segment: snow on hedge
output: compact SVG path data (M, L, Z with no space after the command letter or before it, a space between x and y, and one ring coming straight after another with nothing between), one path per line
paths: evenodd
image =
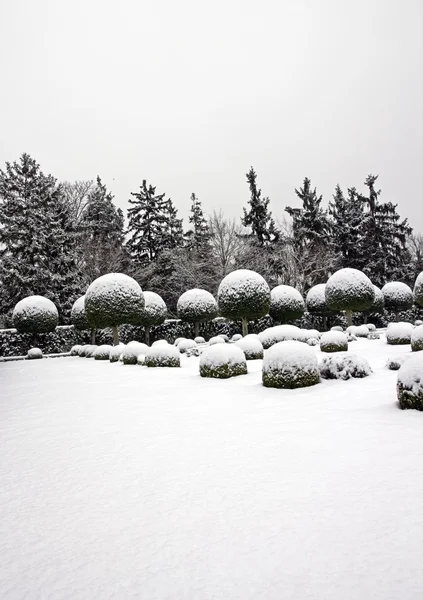
M256 335L250 334L236 341L236 345L243 351L246 359L249 360L255 360L263 358L263 346L262 344Z
M34 347L30 349L27 354L27 359L32 360L37 359L41 359L43 358L43 354L41 349L36 347Z
M197 347L197 342L196 344L195 340L185 339L180 342L177 347L178 349L181 353L185 353L189 350Z
M242 375L247 373L247 364L244 352L235 344L214 344L204 350L201 355L199 363L200 373L201 377L206 377L224 379L235 376Z
M219 336L214 336L209 339L209 345L221 344L225 344L225 341L223 337Z
M306 344L296 341L283 341L277 343L267 350L264 357L262 368L262 377L263 385L267 387L284 388L291 389L301 387L307 387L319 383L320 378L316 354L315 350Z
M369 328L365 325L360 325L355 328L354 336L355 335L358 337L367 338L370 332Z
M303 297L298 290L291 286L287 285L279 285L271 290L271 299L269 313L274 320L280 322L284 322L297 319L301 317L305 310L305 305Z
M58 312L54 303L50 300L42 296L34 295L25 298L18 302L14 308L12 315L13 325L19 333L30 333L34 334L41 333L47 333L53 331L58 324Z
M206 342L205 343L205 338L201 336L197 336L194 340L196 344L205 344Z
M415 303L420 306L423 307L423 270L418 276L416 279L413 291L413 295Z
M402 409L416 409L423 412L423 352L418 352L403 363L398 372L397 385L397 392L399 407Z
M370 308L373 303L375 295L374 286L368 277L362 272L356 269L348 268L344 268L335 272L328 280L325 290L325 298L330 309L337 311L361 311Z
M386 363L386 367L390 370L399 370L404 362L412 355L406 354L402 354L397 356L389 358Z
M411 335L411 347L412 351L422 351L423 349L423 325L418 325L420 326L415 327L412 332Z
M348 339L346 334L342 332L338 331L330 331L322 334L320 341L320 350L323 352L329 352L327 353L346 351L348 350Z
M93 356L95 360L109 360L111 350L112 350L113 346L106 344L105 344L98 346L95 350Z
M236 342L240 340L243 336L240 334L234 334L231 339L232 342Z
M259 339L262 344L264 349L268 349L273 345L279 342L289 340L297 340L302 337L301 332L299 328L293 325L283 324L285 325L273 326L275 327L268 328L258 334Z
M198 323L211 320L217 316L217 304L215 299L211 293L203 289L194 288L185 292L179 297L177 304L177 313L179 319L192 323Z
M321 376L325 379L338 379L347 380L351 378L363 378L371 374L372 370L368 362L364 357L353 354L341 353L323 358L319 366Z
M393 345L402 345L411 343L411 336L414 328L412 324L407 322L400 322L396 323L390 323L387 329L386 334L387 343Z
M81 345L73 345L70 352L71 356L77 356L82 347Z
M110 352L109 356L109 360L111 363L119 361L120 357L124 350L126 346L124 344L120 343L119 345L113 346Z
M220 314L225 317L233 319L254 319L262 317L268 313L270 305L270 290L268 285L262 276L253 271L245 269L240 269L228 274L222 281L219 286L218 293L218 303Z
M159 344L149 348L145 354L144 364L148 367L180 367L180 352L176 346L169 344Z
M413 303L413 293L410 287L404 283L396 281L390 282L384 285L381 291L383 295L384 299L385 308L397 312L409 309Z

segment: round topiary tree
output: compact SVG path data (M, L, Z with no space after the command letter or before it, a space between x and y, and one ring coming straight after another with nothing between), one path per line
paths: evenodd
M305 304L303 298L298 290L291 286L285 285L279 285L271 290L271 300L269 312L270 315L275 321L283 323L300 318L305 313Z
M142 311L139 322L143 325L145 333L145 343L150 346L150 328L161 324L165 321L167 314L167 308L165 303L161 296L154 292L148 291L143 291L144 297L145 305Z
M187 291L182 294L178 300L177 305L177 316L183 321L195 324L194 325L194 337L199 337L199 324L214 319L217 315L217 304L215 299L211 293L205 290L196 288Z
M229 274L221 281L218 291L218 301L219 311L222 316L235 320L241 319L242 323L242 332L243 336L248 335L248 320L253 319L257 319L264 316L268 313L270 306L270 290L268 285L262 276L252 270L240 269Z
M345 311L348 325L352 325L352 312L359 311L363 311L370 308L373 303L375 295L374 286L368 277L362 272L356 269L348 268L343 268L334 273L329 279L326 285L325 292L325 296L327 304L331 310Z
M72 324L76 330L91 330L91 344L95 344L95 329L91 327L87 319L85 309L85 294L77 299L74 303L72 307L70 316Z
M144 296L140 286L134 279L124 274L118 273L110 273L97 278L89 287L85 295L85 308L87 319L90 325L95 328L101 328L112 327L114 345L119 344L118 329L118 325L125 324L138 324L140 316L144 308Z
M399 321L399 312L401 311L410 309L413 304L413 293L410 287L404 283L395 281L394 282L390 282L384 285L381 291L383 295L384 299L385 308L394 312L396 321Z
M367 324L368 314L382 314L385 306L384 297L383 293L382 293L381 289L374 285L374 299L372 304L369 309L363 311L364 323Z
M312 386L320 382L320 377L316 355L315 351L309 345L296 341L284 341L277 343L267 350L264 357L262 368L262 382L265 387L295 389L295 388Z
M400 409L415 409L423 412L423 352L418 352L403 363L398 372L397 389L398 404Z
M42 296L34 295L25 298L17 303L13 311L12 317L13 325L19 333L29 333L33 335L32 342L35 344L38 334L53 332L58 324L58 312L54 303L50 300Z
M326 331L327 327L327 318L332 312L328 306L326 300L325 294L326 284L318 284L309 289L306 298L306 307L308 312L313 315L321 316L323 319L323 327Z
M416 279L413 291L413 295L415 303L419 306L423 307L423 270L418 276Z

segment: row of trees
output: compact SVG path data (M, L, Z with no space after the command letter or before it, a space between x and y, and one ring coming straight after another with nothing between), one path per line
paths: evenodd
M261 273L272 287L282 283L294 286L303 294L315 284L325 280L335 270L348 266L363 270L378 287L390 280L401 280L411 285L418 273L423 270L423 241L398 214L396 205L381 202L376 185L377 177L371 175L365 180L366 195L350 187L345 194L338 185L327 209L322 206L322 198L307 178L295 192L301 202L301 208L286 207L286 218L277 224L270 210L270 199L262 195L253 167L246 175L250 198L240 221L229 219L221 212L206 216L199 199L192 193L189 227L185 229L172 200L144 180L138 190L130 195L126 224L123 212L115 206L113 196L98 176L96 181L59 183L53 176L44 174L34 159L24 153L17 162L9 163L0 172L0 314L9 314L18 299L37 293L50 298L58 307L62 322L66 322L72 305L94 279L108 272L125 272L135 278L144 289L154 290L163 297L171 312L175 313L177 300L184 290L199 287L215 294L220 280L233 269L247 268Z

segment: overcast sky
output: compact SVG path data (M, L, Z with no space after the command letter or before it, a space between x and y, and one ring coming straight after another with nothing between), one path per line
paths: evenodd
M249 197L245 174L251 165L255 166L263 193L270 196L273 214L280 219L286 205L298 205L294 191L308 175L327 203L336 184L362 189L367 173L378 173L383 200L398 203L400 213L423 233L423 1L419 0L218 0L209 3L198 0L1 0L0 5L1 92L0 97L0 167L27 151L36 158L44 170L63 180L90 179L99 174L115 194L117 203L124 209L131 191L136 191L143 178L173 198L182 215L187 216L190 195L194 190L208 212L221 208L230 216L239 216Z

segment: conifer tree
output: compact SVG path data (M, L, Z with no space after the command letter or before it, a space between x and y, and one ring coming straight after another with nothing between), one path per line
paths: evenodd
M332 218L331 235L330 241L334 250L338 255L336 262L335 268L338 269L346 267L359 268L360 264L360 255L361 229L363 218L363 203L354 187L348 189L348 196L346 199L339 185L337 185L333 196L333 200L329 202L329 207L328 211Z
M191 224L191 228L185 233L186 245L189 250L194 250L197 252L201 252L210 248L210 238L211 238L208 221L205 217L200 200L196 197L195 193L191 193L191 207L189 221Z
M172 200L170 198L163 203L163 212L165 219L162 245L162 249L169 249L171 250L177 248L182 247L184 242L183 227L183 220L178 218L178 212L174 205Z
M286 207L286 212L293 218L293 226L295 241L298 246L316 247L323 244L327 244L331 229L330 223L327 212L321 208L322 196L317 196L316 188L311 189L311 179L305 178L302 186L299 190L295 189L295 193L302 202L302 208L296 208Z
M279 233L268 207L270 201L269 197L261 198L261 190L257 186L257 175L252 166L246 176L250 191L249 210L244 208L244 216L241 220L244 227L250 227L253 236L261 247L277 241L279 237Z

